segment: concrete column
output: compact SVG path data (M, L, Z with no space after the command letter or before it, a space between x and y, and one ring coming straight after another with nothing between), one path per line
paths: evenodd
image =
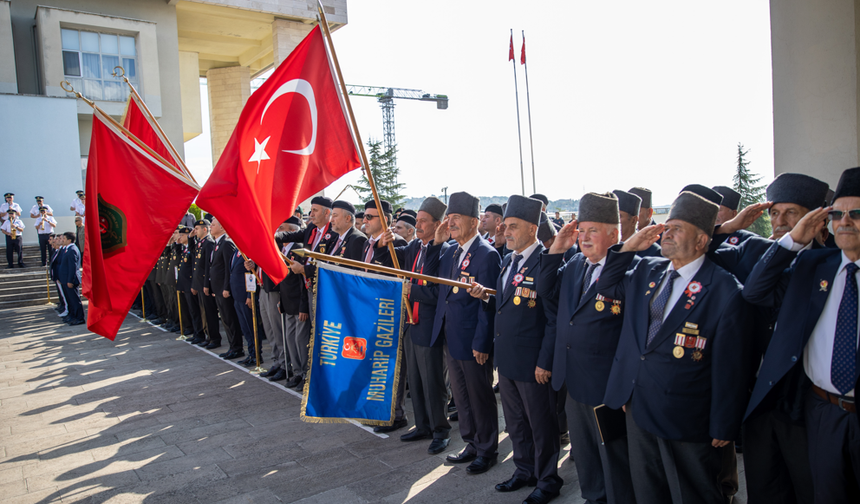
M186 142L202 133L202 115L200 99L199 58L196 52L179 51L179 81L181 94L182 112L183 140Z
M217 162L238 121L242 110L250 94L250 71L249 67L236 66L232 67L210 69L206 72L209 101L211 142L212 146L213 167Z
M771 0L774 136L774 156L775 174L799 171L823 180L834 188L843 169L860 165L860 146L858 125L860 114L860 101L858 97L858 26L858 4L852 0Z
M0 93L18 94L16 63L14 51L12 28L11 22L10 3L8 0L0 0Z
M284 60L307 35L313 29L315 25L291 21L280 19L276 19L272 24L274 65L277 67Z

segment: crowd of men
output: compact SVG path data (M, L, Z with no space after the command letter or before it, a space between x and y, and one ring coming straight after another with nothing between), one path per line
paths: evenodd
M854 396L858 378L858 291L856 275L860 265L860 168L845 170L834 192L825 183L805 174L781 173L767 188L767 202L740 208L741 195L728 187L687 186L678 195L664 224L654 224L650 190L640 187L582 196L576 220L565 224L547 216L545 196L511 196L506 204L481 207L479 199L465 192L452 193L447 204L431 196L415 211L394 211L388 201L368 201L360 212L349 202L313 197L307 225L299 209L273 234L291 272L279 285L242 254L213 215L178 226L134 305L155 322L211 350L222 348L222 329L228 343L220 357L255 367L258 341L268 340L272 350L268 378L302 391L307 371L315 265L294 252L302 248L329 255L459 281L459 286L410 279L406 287L412 317L403 332L403 356L393 424L374 428L379 432L392 432L410 425L404 409L407 382L414 413L414 427L399 437L403 442L428 441L429 455L445 452L454 421L467 447L446 457L451 464L465 464L467 474L483 474L498 463L498 400L513 447L514 474L494 487L502 493L533 487L523 503L550 503L564 488L557 469L562 445L568 442L583 498L590 503L728 503L739 488L736 443L743 446L747 494L751 503L814 503L860 502L860 424ZM68 323L84 320L77 291L80 259L71 231L49 239L51 272L62 289ZM774 233L768 239L746 231L766 211ZM255 295L248 291L248 273L256 277Z

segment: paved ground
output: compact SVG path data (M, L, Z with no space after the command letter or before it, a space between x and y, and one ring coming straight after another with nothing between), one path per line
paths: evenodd
M527 489L505 496L494 491L493 486L513 474L510 440L505 437L500 445L500 465L481 476L468 476L462 467L444 463L444 456L463 447L455 426L449 452L429 457L426 442L402 443L397 436L380 436L353 424L308 424L299 420L299 395L262 379L197 347L176 340L174 336L129 316L114 343L86 331L85 326L69 327L59 322L52 308L30 307L0 312L0 501L19 503L83 502L135 503L240 503L317 502L321 503L520 502L529 494ZM564 449L560 473L566 482L559 502L581 503L575 470Z

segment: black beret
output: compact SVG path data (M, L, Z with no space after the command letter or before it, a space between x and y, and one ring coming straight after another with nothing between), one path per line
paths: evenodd
M380 205L381 203L383 213L388 214L392 214L392 208L391 203L386 200L380 200ZM375 200L370 200L365 203L365 210L373 208L373 209L377 209Z
M491 212L501 216L505 215L503 210L502 209L501 205L495 204L489 204L485 209L485 213L487 212Z
M734 211L738 210L740 203L741 195L732 188L725 186L714 186L713 190L721 194L723 198L721 205L726 207Z
M719 211L719 205L695 193L688 191L683 191L676 199L673 203L667 220L671 220L675 219L687 222L697 227L703 231L709 236L713 235L717 214Z
M618 225L620 221L619 214L619 201L615 194L611 193L598 194L596 193L587 193L580 199L579 208L578 222L594 222Z
M834 193L832 201L842 197L856 197L860 196L860 167L856 167L844 171L840 177L837 187Z
M513 195L508 199L504 216L506 218L511 217L518 218L535 225L540 225L542 202L539 200L518 195ZM487 211L490 211L490 207L495 205L488 205ZM496 206L501 209L497 204Z
M200 219L202 220L197 220L194 224L194 226L202 226L207 227L207 228L211 226L211 224L210 220L206 219Z
M347 201L341 200L333 201L332 208L336 208L345 210L354 215L355 213L355 208L353 204Z
M618 198L619 210L627 213L632 216L638 216L641 206L642 201L640 196L621 190L614 190L613 193Z
M402 212L402 214L406 215L410 215L414 217L417 217L417 211L409 209L404 209Z
M542 202L544 206L549 204L549 202L548 198L544 195L539 193L534 194L529 197L532 199L536 199Z
M35 199L38 200L42 200L45 198L42 196L35 196Z
M766 190L767 200L774 203L793 203L801 206L809 210L818 208L826 198L828 186L825 182L804 174L794 173L782 173L776 177Z
M438 221L443 219L448 206L433 195L424 200L419 208L419 211L423 211L431 216Z
M542 242L545 242L557 235L556 229L548 218L545 212L541 212L540 223L538 226L537 238Z
M204 220L208 220L210 223L215 220L213 215L212 214L207 212L207 213L204 214L203 218Z
M285 223L294 225L299 226L301 225L301 221L296 217L294 216L290 216L285 222Z
M479 218L479 208L480 200L477 198L466 192L457 192L450 195L447 211L447 215L454 214L458 214L474 218Z
M355 217L358 219L363 219L364 217L364 213L365 212L361 211L357 213L356 212Z
M645 208L648 209L652 208L652 193L649 189L641 187L634 187L627 191L640 197L642 201L641 204L641 208Z
M416 218L412 216L404 213L405 214L403 214L397 218L397 221L401 221L405 223L409 224L414 227L417 223Z
M705 186L698 184L691 184L684 187L680 192L691 192L700 196L717 205L721 205L723 198L722 194Z
M334 202L329 198L325 196L315 196L311 201L311 205L315 204L331 209Z

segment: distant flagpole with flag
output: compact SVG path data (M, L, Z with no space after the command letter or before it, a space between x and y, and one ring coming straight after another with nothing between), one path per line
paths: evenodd
M517 118L517 124L519 147L519 155L521 172L522 194L525 197L524 169L523 164L520 119L518 95L518 90L516 74L516 65L512 31L512 28L511 30L509 52L509 62L511 60L514 73L515 95Z
M535 178L535 171L533 147L532 126L531 122L530 103L528 78L526 56L526 45L524 31L523 29L522 34L523 40L521 52L520 63L524 66L526 86L527 98L528 118L531 162L532 166L533 192L537 193Z

